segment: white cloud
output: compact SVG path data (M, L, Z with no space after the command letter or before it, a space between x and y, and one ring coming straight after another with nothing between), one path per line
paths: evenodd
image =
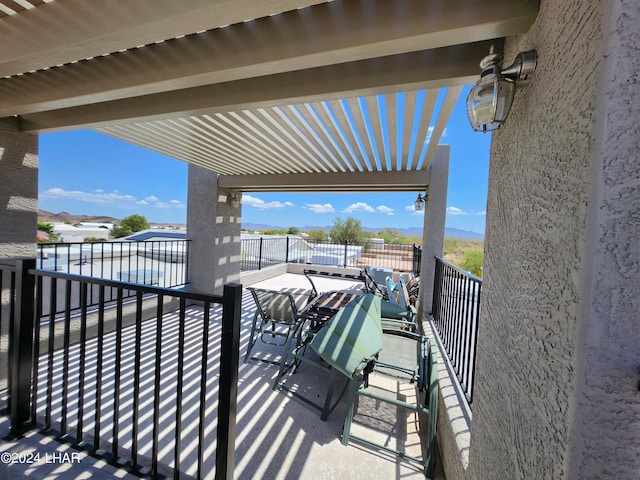
M389 215L395 215L394 209L386 206L385 205L381 205L377 207L376 206L376 210L381 213Z
M283 203L276 201L268 202L268 203L261 199L250 195L243 195L242 200L243 205L249 206L263 210L270 209L282 208L294 206L294 204L288 201Z
M483 216L487 215L486 214L486 211L479 211L481 212L477 212L476 215Z
M335 211L334 207L330 204L306 204L306 208L310 210L315 213L330 213L335 212Z
M40 193L39 197L43 199L52 199L50 200L61 199L72 200L82 202L105 204L112 204L118 202L132 203L136 201L135 197L131 195L123 195L115 191L108 193L100 191L92 192L77 191L79 190L68 191L58 187L54 187Z
M448 206L446 210L447 214L454 215L467 215L468 213L454 206Z
M353 204L352 204L344 209L345 210L341 210L346 213L359 212L375 212L375 209L367 204L363 202L358 202Z
M59 187L55 187L39 193L39 198L46 200L70 200L78 202L105 204L119 204L149 206L159 208L186 208L185 204L178 200L172 200L169 202L163 202L153 195L145 197L145 199L139 200L134 195L122 194L115 190L109 193L107 193L102 190L97 190L94 192L87 192L76 190L65 190Z

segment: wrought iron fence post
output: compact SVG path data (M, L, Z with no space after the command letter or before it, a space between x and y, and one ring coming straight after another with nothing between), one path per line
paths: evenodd
M16 287L16 306L11 324L9 341L12 345L11 354L11 369L9 373L11 388L9 402L11 411L10 420L10 434L15 437L20 436L31 428L31 379L33 364L33 345L35 276L28 272L36 267L36 259L17 260Z
M286 239L286 252L285 263L288 263L289 261L289 236L287 236Z
M226 284L223 290L223 305L221 347L218 415L216 461L215 480L233 479L237 402L240 327L241 317L242 284Z
M345 269L347 266L347 260L348 244L348 240L345 240L344 245L344 260L343 265Z
M261 270L262 261L263 245L263 237L260 237L259 246L259 253L258 266L258 270Z

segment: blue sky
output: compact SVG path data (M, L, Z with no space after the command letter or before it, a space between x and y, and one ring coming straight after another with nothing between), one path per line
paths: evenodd
M73 214L104 215L120 218L136 213L143 215L151 222L181 224L186 223L187 183L187 164L182 162L92 131L85 131L40 134L39 175L39 208L53 212L65 211ZM278 193L246 193L243 197L242 222L267 224L284 227L323 226L332 225L336 217L357 217L365 227L377 228L392 227L399 228L422 227L423 216L412 208L417 193L352 193L330 194ZM451 151L446 226L484 234L487 193L490 135L473 132L466 117L465 103L468 87L460 97L440 143L451 144Z

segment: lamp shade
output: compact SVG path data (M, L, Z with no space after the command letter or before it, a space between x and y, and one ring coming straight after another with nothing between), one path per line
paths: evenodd
M505 122L510 110L514 97L516 84L526 84L537 66L537 54L535 50L519 53L513 64L503 70L500 69L501 55L495 54L492 47L489 54L479 63L482 70L480 78L467 97L467 114L473 130L485 132L497 129Z
M515 83L500 76L500 74L490 70L480 78L476 84L471 90L467 98L467 111L469 120L474 131L480 131L484 132L494 130L498 128L505 122L512 104L515 90Z

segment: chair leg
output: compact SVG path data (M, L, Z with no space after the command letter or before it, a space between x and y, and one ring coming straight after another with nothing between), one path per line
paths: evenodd
M342 445L348 445L349 441L350 434L350 430L353 418L355 411L355 405L356 393L358 389L358 378L356 377L351 379L349 384L348 407L343 427L342 440Z
M246 363L250 357L251 351L257 340L258 335L254 335L258 329L256 326L256 322L258 321L259 314L257 311L254 316L249 342L243 363Z
M336 371L333 367L330 372L329 386L323 407L321 415L321 420L324 421L327 419L331 409L331 401L333 396L333 392L336 380Z
M278 374L275 380L272 389L276 390L278 386L280 380L284 375L288 368L287 361L291 352L291 344L293 339L296 338L296 343L299 343L300 334L298 332L300 325L294 325L289 330L285 344L283 348L283 352L279 370ZM293 356L292 362L296 362L295 356Z

